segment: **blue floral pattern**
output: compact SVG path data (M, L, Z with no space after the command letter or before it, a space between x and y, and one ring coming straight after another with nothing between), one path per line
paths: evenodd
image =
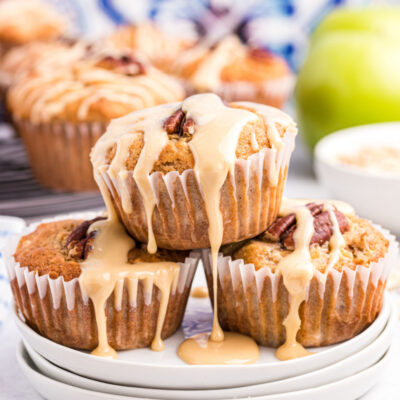
M199 333L210 332L212 328L213 315L209 299L200 299L190 298L190 305L187 307L184 319L182 323L182 327L184 334L185 338L188 338Z
M25 224L24 225L24 221L18 218L10 217L4 217L0 216L0 327L4 322L10 307L11 301L11 292L8 279L3 261L1 252L1 248L5 240L11 236L19 232Z

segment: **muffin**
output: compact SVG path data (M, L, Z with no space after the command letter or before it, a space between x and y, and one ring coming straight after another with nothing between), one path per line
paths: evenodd
M98 327L92 298L84 288L82 277L86 271L84 265L93 251L94 241L98 232L96 226L92 223L102 221L101 216L94 219L72 219L54 220L34 226L12 241L5 252L5 261L17 310L29 326L46 338L63 345L77 349L92 350L98 345ZM127 273L127 278L116 281L103 309L107 320L106 338L110 346L116 350L137 348L150 346L156 335L157 320L160 315L162 292L157 283L155 275L134 278ZM198 256L184 252L162 250L150 255L142 244L133 242L133 247L126 255L126 261L140 271L146 263L154 264L156 273L161 262L177 262L178 273L175 277L170 292L166 292L167 308L162 326L161 338L169 338L179 327L182 320L192 281L198 261ZM84 218L93 217L85 214Z
M63 39L53 41L43 42L39 41L31 42L10 49L0 60L0 96L2 103L5 108L7 91L11 85L34 71L44 74L56 68L64 67L86 56L90 49L90 44L81 41Z
M36 0L5 0L0 2L0 56L13 47L28 43L34 41L45 41L52 40L63 35L67 28L66 20L48 4L42 1Z
M130 234L142 242L149 242L149 248L154 250L158 244L161 248L184 250L210 246L209 234L216 238L215 244L232 242L255 236L267 228L277 215L296 133L295 124L289 116L274 108L254 103L238 102L226 106L216 94L200 94L189 97L181 103L173 103L133 113L111 122L106 132L92 150L92 163L104 196L111 198L120 217Z
M305 203L290 210L296 213L287 213L279 217L260 235L253 239L223 247L218 260L218 308L220 322L223 328L249 335L262 346L277 347L285 342L287 352L288 338L291 334L293 341L290 345L300 347L302 356L306 354L298 343L304 346L324 346L350 339L365 329L373 322L380 310L389 270L396 261L398 246L393 237L386 231L343 209L343 213L328 203ZM212 276L209 251L203 251L203 261L210 290L212 286ZM304 254L310 265L309 271L301 261L292 259L296 250ZM304 227L308 222L313 228L302 249L300 243L304 238ZM307 222L297 223L300 208L309 215ZM291 310L295 321L298 312L301 321L291 326L287 319ZM288 259L292 270L288 269ZM286 200L281 208L285 209Z
M203 42L183 53L172 66L175 73L185 81L189 91L193 91L197 93L206 92L215 92L226 101L239 101L246 100L266 104L280 108L291 94L294 84L294 79L289 67L284 59L261 48L251 48L241 43L239 38L235 36L227 36L218 43L210 46Z
M139 60L132 54L110 52L106 54L93 54L63 67L44 69L37 68L12 86L7 95L8 106L25 145L35 177L42 184L53 189L73 191L97 190L92 173L89 157L90 150L96 141L104 132L109 121L133 111L172 101L182 100L184 93L182 86L173 78Z
M107 40L108 44L122 50L130 49L140 53L146 57L152 64L164 71L170 72L171 63L175 62L182 52L194 46L197 41L196 35L182 35L167 33L158 28L154 23L147 22L131 26L127 25L120 28L113 32Z

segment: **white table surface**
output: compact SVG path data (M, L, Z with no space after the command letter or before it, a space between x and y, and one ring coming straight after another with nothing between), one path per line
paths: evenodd
M20 336L10 316L9 322L0 328L0 399L5 400L39 400L42 398L34 392L26 378L23 376L16 362L15 356L17 343L19 342ZM285 196L289 197L310 198L328 198L328 193L317 184L312 171L312 165L308 154L301 145L298 139L298 144L293 157L288 180L285 192ZM394 350L393 355L379 383L367 394L361 400L393 400L400 399L400 322L399 322L393 345ZM58 399L62 400L62 393Z

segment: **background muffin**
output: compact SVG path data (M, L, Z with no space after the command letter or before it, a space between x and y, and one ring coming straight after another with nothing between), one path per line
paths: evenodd
M163 70L170 71L171 63L175 62L185 49L192 48L198 39L194 36L190 37L177 34L173 34L164 32L153 23L148 22L130 26L123 26L112 33L108 39L108 43L118 49L124 50L129 49L136 51L143 55L155 66Z
M17 238L8 251L5 258L17 309L31 327L44 336L56 342L69 347L91 350L97 346L97 332L95 316L92 303L81 290L79 279L82 271L80 265L90 253L93 234L88 234L87 230L93 221L70 219L49 222L41 224L19 239ZM160 300L159 289L155 286L147 287L142 280L134 281L125 279L121 298L116 295L117 286L106 303L107 333L109 344L116 349L131 349L149 346L154 337ZM179 327L182 319L198 259L189 257L189 253L161 250L155 254L149 255L143 246L138 242L136 248L132 249L127 256L129 263L171 261L179 263L180 269L176 290L171 293L162 332L162 338L170 337ZM137 291L129 289L137 284Z
M87 55L91 47L88 43L81 41L73 41L65 39L45 42L40 41L30 42L23 45L12 48L0 59L0 100L4 109L6 105L6 95L9 88L12 84L17 82L27 75L35 72L42 75L48 73L52 74L54 69L63 68L80 59Z
M231 172L227 171L222 187L213 186L220 198L220 209L223 220L223 243L228 243L257 235L273 221L277 214L286 177L289 159L293 149L296 127L290 117L278 110L253 103L233 103L226 107L216 95L205 94L189 97L182 103L176 103L145 110L113 121L105 134L92 150L92 164L106 184L120 217L127 229L134 237L143 242L151 242L153 233L158 247L175 249L190 249L210 246L208 234L209 225L205 200L194 170L197 161L193 145L198 138L197 131L205 129L210 136L209 147L221 149L220 159L211 159L212 169L216 169L225 164L225 160L232 158ZM214 134L230 135L231 131L223 124L229 124L235 114L242 112L251 120L242 127L232 154L223 151L223 144L213 141ZM162 149L157 154L147 153L149 147L144 147L146 134L149 141L156 136L156 143L163 142ZM154 201L154 210L149 213L141 185L151 182L147 195ZM144 162L149 169L143 184L138 177ZM198 105L193 105L190 112L197 115L197 121L181 110L193 102ZM219 124L220 130L214 131L213 123ZM153 223L148 230L148 219ZM203 156L203 162L211 155Z
M294 80L289 67L284 59L271 53L264 49L252 48L241 43L239 38L235 36L227 36L212 47L203 42L185 52L172 64L172 70L186 82L188 89L198 93L211 91L218 94L226 101L241 101L246 100L281 107L288 98L293 88Z
M93 54L74 63L61 67L41 70L37 69L20 80L9 90L8 105L14 120L26 146L35 177L42 184L54 189L78 191L97 189L93 179L92 169L89 160L89 153L91 148L104 131L109 121L132 111L172 101L181 100L184 95L183 89L177 81L151 66L144 64L131 54L112 53L105 54ZM68 168L67 175L64 168Z
M328 270L330 258L330 239L332 235L332 224L323 209L323 205L313 205L314 225L315 230L310 247L311 262L314 266L314 274L307 287L307 296L300 308L301 327L297 334L297 339L303 346L323 346L343 341L354 337L373 322L381 308L384 291L389 271L396 259L398 246L393 237L386 231L376 228L369 222L354 215L344 215L336 210L337 218L345 243L335 264ZM221 325L226 329L243 333L250 336L263 346L276 347L284 342L286 335L284 320L288 313L291 300L280 273L277 268L280 261L293 252L293 236L296 226L279 217L264 233L251 240L226 246L218 261L219 284L218 291L219 298L218 306ZM204 253L203 259L209 286L212 289L212 277L208 251Z
M61 36L65 33L67 26L66 20L59 14L47 3L37 0L5 0L0 2L0 56L12 47L35 41L45 41L54 39Z

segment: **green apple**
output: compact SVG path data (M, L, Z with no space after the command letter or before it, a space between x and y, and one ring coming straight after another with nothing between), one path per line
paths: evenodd
M378 122L400 120L400 8L386 7L355 10L341 9L330 14L320 25L313 34L309 51L305 62L299 73L296 91L296 105L300 129L307 143L312 147L324 136L336 130L352 126Z

